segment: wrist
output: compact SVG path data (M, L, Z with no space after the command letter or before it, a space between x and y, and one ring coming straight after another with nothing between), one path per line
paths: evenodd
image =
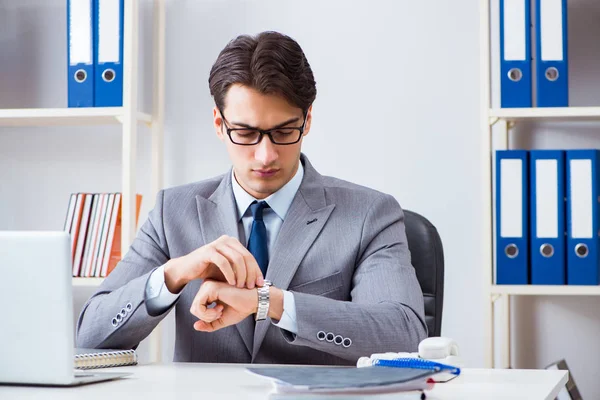
M268 315L271 319L277 321L281 320L283 313L283 292L281 289L271 286L270 289L270 305Z
M254 315L258 313L258 307L259 303L258 296L259 298L258 292L258 288L254 288L252 289L248 289L252 294L251 293L252 303L252 309L250 313L250 314Z
M181 258L170 259L165 265L164 268L164 278L165 284L167 288L170 292L175 294L179 293L188 282L181 274L180 271L182 270L181 263L182 262Z

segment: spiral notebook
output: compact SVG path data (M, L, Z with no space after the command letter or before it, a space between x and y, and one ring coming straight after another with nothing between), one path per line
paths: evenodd
M138 361L138 358L135 350L96 349L78 348L75 351L75 369L86 369L103 368L132 365L136 365Z

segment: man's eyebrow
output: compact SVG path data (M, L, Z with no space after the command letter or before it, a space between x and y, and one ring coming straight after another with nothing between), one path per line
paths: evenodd
M300 119L299 117L295 117L287 120L270 129L277 129L285 126L294 122L298 122ZM249 125L244 123L231 121L231 124L237 126L248 129L259 129L254 126Z

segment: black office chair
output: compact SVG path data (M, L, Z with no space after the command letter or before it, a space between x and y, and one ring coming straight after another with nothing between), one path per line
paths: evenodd
M444 284L444 259L442 243L436 228L424 217L412 211L404 210L407 240L412 259L412 264L415 268L417 277L424 295L425 315L429 336L441 336L441 330Z

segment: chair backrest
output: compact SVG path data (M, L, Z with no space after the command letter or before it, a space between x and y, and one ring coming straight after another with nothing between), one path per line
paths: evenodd
M407 239L413 265L424 296L425 316L429 336L441 336L441 331L444 285L444 257L441 239L435 227L424 217L412 211L404 210Z

